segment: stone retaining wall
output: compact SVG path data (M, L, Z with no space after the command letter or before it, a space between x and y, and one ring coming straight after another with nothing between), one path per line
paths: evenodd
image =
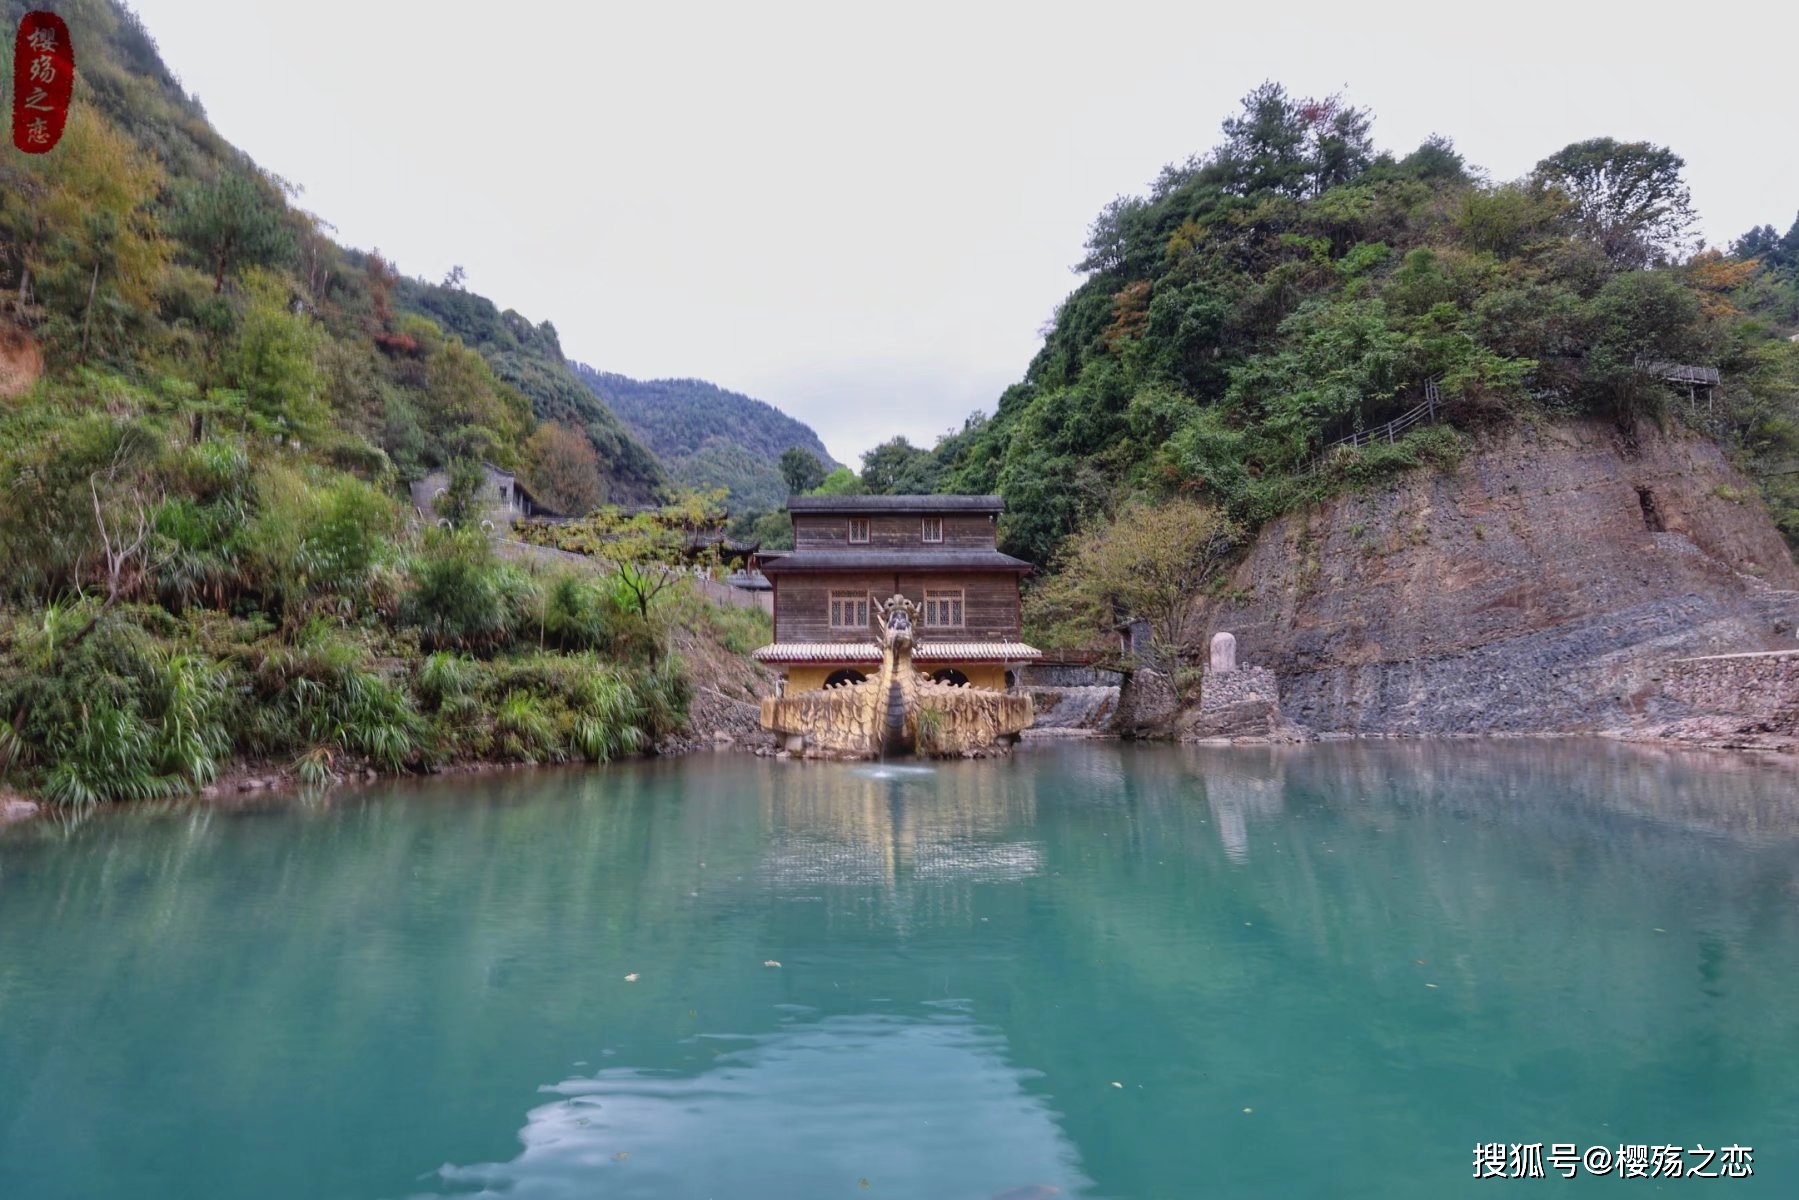
M1762 717L1793 714L1799 707L1799 650L1684 658L1668 664L1663 691L1670 697L1707 712Z
M1278 704L1278 689L1274 673L1269 668L1244 666L1227 672L1207 671L1202 680L1200 712L1207 713L1249 703Z
M1121 671L1093 666L1062 664L1030 663L1021 668L1019 674L1019 687L1055 687L1120 686L1124 679Z

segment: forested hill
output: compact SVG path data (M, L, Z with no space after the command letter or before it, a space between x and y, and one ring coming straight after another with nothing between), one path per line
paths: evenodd
M437 285L407 279L378 252L343 248L300 202L301 187L268 173L218 135L135 16L115 0L0 0L0 29L13 30L28 7L50 9L65 19L77 64L66 130L48 153L0 152L0 797L19 789L68 805L179 794L210 785L236 762L319 786L363 770L421 771L464 760L600 761L649 749L676 733L701 670L736 671L736 650L767 639L755 615L714 609L664 571L590 570L500 560L489 536L482 462L517 471L550 506L573 513L670 490L652 457L568 370L555 332L463 290L459 270ZM609 543L611 560L667 564L687 548L670 522L644 521L636 540ZM442 467L447 478L426 520L417 519L406 484ZM13 93L14 55L0 57L0 93ZM29 70L61 70L40 49Z
M1799 196L1723 250L1698 252L1683 160L1669 148L1599 137L1547 153L1525 179L1491 183L1469 168L1447 139L1435 137L1401 157L1374 148L1371 114L1333 99L1302 100L1269 83L1248 96L1213 150L1163 170L1146 196L1118 198L1093 223L1081 284L1059 308L1041 349L996 410L926 451L897 440L871 453L862 482L873 490L917 489L1004 494L1009 510L1001 531L1008 550L1043 563L1071 533L1137 502L1192 497L1249 526L1347 485L1455 452L1468 433L1503 421L1582 413L1613 418L1626 441L1639 422L1687 422L1717 440L1757 481L1788 539L1799 539L1799 474L1781 469L1799 461L1799 345L1786 340L1799 326L1799 222L1786 226ZM1428 382L1438 382L1451 418L1394 445L1305 469L1330 440L1386 420L1418 403ZM1710 403L1688 406L1686 388L1663 379L1666 361L1719 369L1724 383Z
M563 355L556 329L548 320L536 325L512 309L500 312L492 301L456 286L402 279L396 295L402 308L430 318L482 354L498 377L528 396L538 418L582 431L597 451L607 485L605 498L616 503L642 502L657 497L668 481L655 455L641 443L596 393L580 381Z
M196 99L186 95L137 16L111 0L0 0L0 22L10 31L29 8L49 8L67 20L78 56L72 112L62 142L46 156L0 156L0 284L10 296L10 325L28 332L53 382L68 383L76 373L146 392L143 402L188 410L198 437L212 419L294 439L334 462L371 476L390 467L401 483L461 456L519 469L559 506L649 499L666 491L667 480L652 457L569 373L554 331L463 289L458 277L437 285L407 278L383 256L336 245L327 223L302 207L303 186L267 173L216 133ZM13 61L6 55L0 77L10 90Z
M729 503L735 511L779 509L789 492L780 467L781 454L795 446L811 452L827 471L837 467L813 429L767 403L696 379L637 380L574 363L574 371L584 385L650 447L680 485L705 489L720 487L729 489Z

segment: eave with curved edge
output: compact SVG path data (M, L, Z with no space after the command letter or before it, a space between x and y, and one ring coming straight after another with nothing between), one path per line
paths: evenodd
M840 571L869 572L897 571L912 572L1009 572L1024 574L1033 571L1032 564L997 550L862 549L806 549L758 556L758 565L765 576L771 577L786 573Z
M768 664L838 664L879 663L883 659L880 647L871 642L790 642L769 644L752 651L753 659ZM1041 659L1041 650L1021 642L945 642L920 643L912 652L912 660L918 663L957 663L970 662L1020 664Z

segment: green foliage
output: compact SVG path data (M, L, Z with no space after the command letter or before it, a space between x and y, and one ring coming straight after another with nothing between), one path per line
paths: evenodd
M1067 543L1053 575L1034 588L1027 599L1026 621L1060 645L1095 644L1122 622L1140 618L1150 622L1159 666L1171 672L1188 644L1192 614L1204 591L1246 531L1216 510L1186 499L1156 505L1136 504L1107 519L1092 522Z
M511 637L497 567L486 538L477 532L428 530L410 569L412 585L403 598L398 616L403 625L417 630L422 644L432 648L474 649L491 652Z
M294 238L281 219L284 206L278 193L267 181L236 170L226 170L212 183L191 185L184 189L171 224L173 234L188 245L212 273L215 293L222 291L229 273L249 266L286 267L296 250Z
M828 474L812 494L821 495L858 495L865 494L866 488L859 476L847 467L838 467Z
M15 618L0 660L0 710L12 715L0 769L35 769L37 787L51 802L73 805L168 796L212 781L232 743L226 725L227 672L204 655L173 651L159 644L151 628L161 625L155 610L105 611L90 603L45 608L37 620Z
M535 325L514 310L499 311L492 301L456 286L432 285L416 280L399 280L396 293L403 309L424 315L484 357L496 377L528 399L536 419L579 431L589 442L597 460L602 495L593 503L645 503L661 498L669 487L667 475L641 434L633 432L591 385L591 370L565 360L556 330L548 320ZM574 515L586 509L573 505L562 510Z
M914 447L902 436L893 438L864 453L861 480L866 493L876 495L928 494L935 491L943 470L930 451Z
M289 311L286 286L278 277L256 270L244 280L244 309L220 366L225 385L243 394L243 418L262 434L312 439L327 419L317 364L323 333L311 319Z
M723 489L707 493L686 492L655 510L628 511L613 507L602 508L584 519L555 526L524 526L517 532L526 540L602 560L610 565L616 593L627 598L640 617L647 619L654 601L681 579L684 568L714 569L718 563L718 539L724 531Z
M79 5L82 65L70 121L56 154L0 158L0 288L8 299L0 349L41 379L0 399L0 783L74 805L172 795L208 785L233 758L292 770L314 788L370 766L393 772L493 754L598 760L647 751L681 726L692 687L668 650L672 622L618 571L543 577L499 561L479 534L405 529L398 484L453 462L473 520L470 464L515 465L572 507L600 480L622 501L662 496L666 481L654 460L563 361L556 333L460 289L415 285L379 255L335 246L320 220L289 206L299 189L261 171L214 133L131 14L104 2ZM685 639L754 639L754 620L684 596ZM719 513L675 505L650 540L661 546L716 527ZM11 24L24 9L0 0Z
M452 529L465 530L475 525L481 518L485 510L484 490L486 486L486 474L482 463L472 458L458 458L450 464L447 482L442 493L435 498L433 505L436 515L449 521Z
M1538 163L1532 181L1542 188L1560 191L1570 200L1580 230L1603 248L1608 258L1621 267L1632 268L1678 259L1696 248L1687 235L1698 219L1691 207L1690 191L1681 176L1685 161L1668 149L1644 142L1621 143L1607 136L1572 144Z
M1118 198L1095 219L1080 270L1089 276L1060 306L1024 378L1001 396L996 410L922 453L896 440L876 450L862 479L870 490L1000 491L1007 503L1001 548L1041 564L1053 560L1067 538L1136 501L1199 497L1251 526L1351 481L1309 468L1331 442L1384 423L1420 403L1432 384L1443 399L1438 418L1468 429L1527 416L1534 411L1611 416L1626 425L1664 413L1673 392L1644 362L1670 361L1722 367L1734 394L1731 323L1749 306L1769 320L1799 325L1799 286L1788 288L1786 239L1761 226L1740 240L1739 255L1766 256L1750 276L1727 264L1674 266L1687 248L1692 213L1679 157L1661 147L1596 138L1548 157L1523 181L1491 184L1472 176L1448 139L1434 136L1403 159L1377 152L1369 141L1370 115L1332 98L1302 101L1271 82L1247 95L1212 151L1164 169L1145 196ZM1345 457L1343 471L1388 471L1430 442Z
M824 481L826 470L818 455L802 446L792 446L781 454L780 468L788 493L794 495L802 495L819 486Z

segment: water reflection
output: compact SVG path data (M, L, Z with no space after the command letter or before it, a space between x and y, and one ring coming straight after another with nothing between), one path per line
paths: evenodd
M978 764L958 764L941 769L896 770L819 765L765 776L758 787L766 843L758 875L768 887L790 898L823 902L833 915L878 894L885 918L901 929L908 928L920 903L934 915L968 910L971 887L1015 883L1043 871L1044 853L1041 844L1026 835L1036 823L1035 772L982 770Z
M757 1196L855 1195L862 1179L875 1194L981 1200L1010 1191L1075 1194L1089 1186L1046 1103L1023 1087L1030 1075L1003 1062L1004 1038L952 1010L929 1017L853 1016L792 1020L780 1032L750 1039L716 1058L711 1069L695 1076L622 1067L571 1078L540 1090L556 1098L532 1109L519 1136L524 1148L511 1161L441 1168L437 1176L448 1188L533 1200L591 1197L738 1196L749 1186ZM895 1135L873 1140L843 1134L873 1121Z
M1790 1131L1799 1124L1799 813L1792 769L1597 743L1396 743L1277 748L1133 747L1087 742L1032 746L1006 762L949 763L922 776L716 756L587 772L517 774L334 794L312 804L116 813L71 830L14 830L0 848L0 1196L375 1197L433 1194L731 1196L735 1200L859 1194L981 1197L1035 1185L1093 1198L1210 1194L1435 1197L1460 1187L1473 1140L1726 1140L1756 1145L1759 1178L1799 1173Z

